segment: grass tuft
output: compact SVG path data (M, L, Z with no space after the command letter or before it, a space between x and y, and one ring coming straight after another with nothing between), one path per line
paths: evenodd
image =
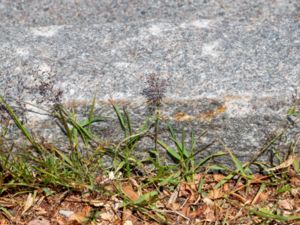
M274 135L267 143L263 145L249 162L242 163L229 147L221 140L214 141L199 149L197 141L201 138L195 136L194 132L177 131L168 123L168 138L162 139L159 134L160 118L158 113L163 93L154 97L154 90L150 88L145 93L150 96L148 101L156 107L156 113L152 114L136 128L132 124L129 114L125 108L121 109L111 101L112 107L123 134L123 138L112 143L105 142L99 133L93 132L93 125L105 122L107 118L95 114L96 98L92 101L88 117L79 119L73 110L66 109L60 104L56 104L52 114L68 141L67 146L61 147L44 141L40 142L35 138L21 121L12 107L0 95L0 106L11 118L15 125L30 144L17 142L12 145L6 139L9 134L9 128L1 135L0 156L0 221L12 221L17 224L27 223L37 215L38 207L42 204L50 210L44 214L49 220L55 214L57 221L62 220L58 212L67 202L76 201L76 208L81 207L81 213L74 219L81 224L96 224L100 221L108 221L108 224L123 224L127 221L137 224L143 223L150 224L254 224L295 223L300 220L299 208L300 202L300 164L297 149L299 138L289 144L288 155L284 156L279 154L276 145L287 130ZM149 151L149 157L144 159L136 158L146 137L154 142L153 151ZM258 162L258 158L267 151L272 151L277 158L279 164ZM214 163L213 160L219 157L227 157L231 159L233 167ZM208 148L212 148L217 141L225 149L208 155ZM159 154L168 154L172 161L164 164ZM289 111L289 116L300 117L295 107ZM254 164L263 170L260 174L253 172ZM155 84L151 80L150 84L155 87L164 83ZM281 199L277 203L271 199ZM58 203L52 206L50 201ZM25 204L18 204L21 200Z

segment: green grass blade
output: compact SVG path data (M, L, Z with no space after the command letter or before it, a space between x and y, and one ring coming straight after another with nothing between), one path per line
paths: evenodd
M199 162L195 168L195 170L197 170L202 166L208 161L216 157L223 156L227 154L227 153L220 151L211 155L207 156Z
M150 192L149 192L141 196L135 201L134 200L133 204L138 205L145 203L149 203L147 202L151 201L152 198L158 195L158 192L156 191L152 191Z
M170 133L172 138L175 139L177 139L176 134L171 124L169 123L168 122L168 127L169 133Z
M190 157L194 155L196 143L195 135L193 131L191 133L191 144L190 148L191 156Z
M6 218L7 216L7 219L12 219L13 217L13 215L9 212L10 211L5 208L0 206L0 211L2 211Z
M42 147L36 143L36 142L27 129L21 122L18 117L15 113L13 109L10 106L4 99L1 95L0 98L0 104L3 105L13 120L16 125L21 131L23 134L32 145L40 152L42 151Z
M88 126L88 130L91 131L91 127L90 127L92 119L93 121L94 116L94 112L96 100L96 93L93 98L93 100L90 108L88 120L89 121Z
M127 131L125 122L125 118L124 117L120 111L117 105L114 104L112 105L115 112L119 121L121 128L124 132L125 133L125 137L127 137Z
M213 188L214 189L218 189L219 188L226 183L232 179L235 175L236 174L230 174L228 175L216 184Z
M290 216L286 216L278 215L274 214L267 209L259 209L261 210L250 209L250 213L251 213L264 218L272 219L280 221L285 221L300 220L300 215Z
M68 123L66 119L66 114L62 106L57 106L55 110L57 111L54 113L54 117L56 117L61 124L67 136L70 143L70 146L72 146L72 148L75 148L73 135L74 135L72 131L70 129L68 125Z
M52 149L62 158L60 159L62 159L70 165L70 166L74 166L72 162L69 158L69 157L59 150L55 148Z
M127 125L130 137L132 134L132 132L131 121L128 113L125 109L125 107L123 110L125 118L126 118Z
M202 176L199 183L198 188L198 193L201 194L203 193L203 189L205 182L205 178L206 177Z
M134 140L135 138L139 138L146 134L148 131L149 130L145 130L143 131L139 132L141 133L134 134L125 138L121 141L120 142L116 147L116 152L118 152L122 144L127 142L129 140Z
M178 150L178 154L179 154L184 157L180 157L183 158L187 158L191 155L190 154L186 149L184 144L184 140L185 136L184 129L182 132L182 136L181 141L178 140L176 134L176 133L173 128L169 123L168 125L168 129L171 136L170 138L175 144Z
M175 150L171 147L162 141L160 140L158 140L158 144L166 150L168 154L170 154L175 160L180 161L181 158L177 151Z
M78 122L80 126L84 127L84 129L87 125L88 127L92 124L98 122L102 122L106 120L106 118L104 117L93 117L93 118L85 120Z
M225 149L229 154L236 168L236 171L241 173L244 177L247 177L247 175L243 165L241 161L238 160L238 159L226 145L221 141L221 142ZM249 171L248 169L247 171Z

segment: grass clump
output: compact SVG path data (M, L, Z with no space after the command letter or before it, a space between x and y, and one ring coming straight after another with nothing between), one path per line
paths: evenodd
M81 224L112 224L199 224L291 224L300 220L299 208L300 190L300 170L299 157L295 154L298 140L291 143L288 156L283 157L277 154L275 143L285 134L281 131L265 144L248 163L242 163L220 139L198 149L196 141L200 139L192 132L188 134L183 130L179 135L169 123L167 126L168 140L161 138L159 134L161 101L165 92L156 90L164 89L164 82L151 75L148 81L149 88L144 91L150 107L150 115L137 129L133 129L129 114L125 108L121 109L111 100L111 104L124 135L122 139L113 143L105 143L100 135L92 131L91 125L104 122L107 118L95 115L95 97L92 102L87 118L79 119L72 110L68 110L60 104L56 104L52 113L63 133L68 139L68 146L64 148L58 147L51 143L38 141L21 121L13 108L0 96L1 113L12 120L29 143L23 147L19 144L9 146L4 139L8 133L8 123L2 123L0 162L0 220L8 223L23 224L40 216L52 222L63 221L67 224L74 222ZM149 152L149 158L138 159L135 153L146 138L153 140L153 150ZM261 163L256 159L271 149L278 159L278 165ZM224 150L204 157L202 155L208 147L212 146L216 141L224 146ZM212 164L211 160L218 157L229 157L232 161L234 168L223 165ZM173 162L169 164L162 163L160 152L168 154ZM73 211L73 216L65 217L59 214L66 208ZM300 116L295 108L291 108L288 116ZM253 171L253 164L262 169L262 173L258 174Z

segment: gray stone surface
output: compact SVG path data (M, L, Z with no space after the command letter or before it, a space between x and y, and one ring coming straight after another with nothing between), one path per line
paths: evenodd
M199 133L204 129L208 129L208 139L220 137L242 160L247 160L266 138L268 134L286 124L286 113L292 101L292 97L300 88L300 4L298 0L250 1L245 0L219 1L146 1L34 1L0 1L0 93L8 97L40 105L47 108L53 102L55 93L63 89L62 100L66 105L84 108L97 93L98 107L103 114L109 114L107 100L111 98L118 100L130 108L135 122L142 120L146 111L145 100L141 94L146 76L152 72L168 80L169 85L162 109L163 116L175 123L177 127L192 127ZM30 126L36 130L42 130L41 134L48 134L47 117L39 114L25 113ZM40 86L45 83L50 83L47 90L42 91ZM218 147L214 147L210 151L216 151Z

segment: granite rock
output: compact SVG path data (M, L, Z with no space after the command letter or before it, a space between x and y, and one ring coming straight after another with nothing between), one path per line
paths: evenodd
M300 5L298 1L279 0L270 2L262 0L202 1L83 1L34 1L1 1L0 6L0 94L9 99L11 104L26 102L23 107L30 111L24 113L24 121L28 121L28 126L45 136L52 132L49 124L49 118L28 103L38 105L47 109L58 98L67 106L76 107L81 113L97 94L97 110L104 115L111 115L111 108L108 103L109 98L129 107L135 124L145 118L147 105L145 99L141 94L145 86L144 81L149 74L154 73L168 81L168 87L161 111L164 118L173 122L177 128L193 128L198 134L207 128L208 134L206 142L215 138L223 140L243 160L247 160L253 155L253 151L261 145L273 131L286 126L286 114L300 85ZM216 151L221 146L215 146L210 151ZM106 129L112 128L111 123Z

